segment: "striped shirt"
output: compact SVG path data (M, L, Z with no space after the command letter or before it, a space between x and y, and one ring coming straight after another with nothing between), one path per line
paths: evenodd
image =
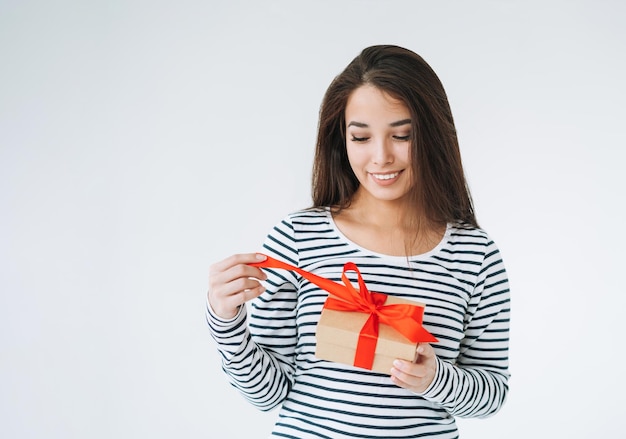
M207 307L207 322L222 358L223 369L230 381L249 401L260 409L268 411L280 406L279 416L271 436L286 438L416 438L421 437L458 438L454 417L485 417L496 413L505 401L508 390L508 356L510 301L507 275L498 249L484 230L449 224L441 242L428 253L409 257L383 255L365 249L346 238L337 228L328 209L308 209L290 214L273 228L263 245L263 253L340 283L344 264L350 262L356 263L369 290L426 303L423 326L439 340L433 345L437 358L437 371L433 382L424 393L417 394L394 385L389 376L350 366L321 360L315 357L315 330L327 293L291 270L267 269L266 291L230 320L221 320ZM347 272L348 277L356 284L356 277Z

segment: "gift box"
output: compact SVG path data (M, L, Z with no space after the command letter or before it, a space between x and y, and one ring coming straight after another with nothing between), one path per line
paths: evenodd
M354 365L360 333L370 316L366 313L334 310L324 307L316 331L316 349L315 356L320 359L336 362L349 365ZM378 335L373 354L373 358L370 370L381 373L389 374L394 360L399 358L411 361L416 361L416 349L419 342L414 342L405 337L395 329L387 324L379 323L378 328ZM385 305L397 304L424 308L424 304L387 295Z
M357 266L351 262L344 263L342 277L343 285L317 275L279 260L266 256L266 260L249 265L260 267L285 269L294 271L329 293L324 305L316 330L316 358L355 366L382 373L389 374L393 360L399 358L415 362L417 343L422 342L437 342L436 338L423 328L422 323L424 304L379 293L368 290ZM350 271L356 272L359 288L354 287L346 274Z

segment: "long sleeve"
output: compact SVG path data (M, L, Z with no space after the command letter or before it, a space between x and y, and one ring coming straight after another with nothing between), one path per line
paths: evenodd
M269 278L263 282L267 290L249 304L251 317L247 315L247 308L242 306L238 315L233 319L227 321L218 319L207 304L207 320L211 334L217 345L222 358L222 368L226 373L231 384L239 390L252 404L265 411L271 410L280 404L288 394L292 384L295 367L294 362L294 351L296 343L295 307L297 302L297 291L294 285L295 279L283 271L265 270ZM288 251L281 245L277 248L276 234L284 241L292 228L285 222L276 226L266 240L263 251L276 258L280 258L294 264L293 253ZM288 260L286 255L292 256Z
M446 409L450 414L461 417L485 417L495 414L505 402L508 392L508 380L510 375L508 369L509 326L510 320L510 297L508 280L501 256L492 240L487 245L484 259L469 305L465 320L465 336L461 343L460 353L456 361L449 361L438 358L438 369L434 381L422 396L432 402L436 402Z

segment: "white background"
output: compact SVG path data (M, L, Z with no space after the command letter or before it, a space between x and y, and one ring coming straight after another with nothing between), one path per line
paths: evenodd
M203 316L209 264L232 253L257 250L270 227L287 213L310 204L310 172L319 105L330 80L365 46L383 43L399 44L418 52L432 65L446 87L457 124L462 153L479 220L499 245L509 272L512 292L511 397L500 413L486 420L458 420L462 438L595 438L623 436L623 379L624 251L624 174L626 76L624 6L620 1L229 1L67 1L0 0L0 438L263 438L268 434L278 412L260 413L226 384Z

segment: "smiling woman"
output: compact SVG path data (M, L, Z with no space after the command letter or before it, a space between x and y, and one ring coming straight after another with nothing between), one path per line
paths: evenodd
M455 417L486 417L500 410L508 394L509 288L507 274L495 242L477 225L461 162L454 125L446 94L436 74L420 56L402 47L383 45L365 48L330 85L322 102L312 182L313 206L287 215L269 232L262 251L272 258L257 253L237 254L211 265L206 317L229 380L252 404L265 411L281 406L272 436L293 438L416 437L458 438ZM415 345L415 359L397 358L385 374L363 367L324 360L316 356L316 329L330 293L302 276L306 271L331 281L358 282L362 293L369 284L389 298L410 300L424 304L423 327L439 341ZM346 267L362 267L357 279L344 271ZM245 303L251 300L251 313L246 313ZM263 264L277 259L279 265Z

